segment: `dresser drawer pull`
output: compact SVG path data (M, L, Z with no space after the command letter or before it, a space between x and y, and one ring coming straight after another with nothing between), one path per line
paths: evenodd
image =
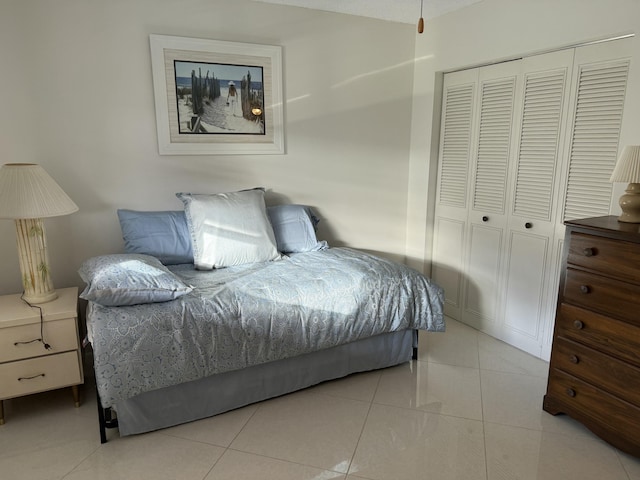
M576 396L576 392L575 390L571 388L567 388L566 390L566 394L570 397L574 397Z
M43 373L35 375L28 377L20 377L19 376L18 381L21 381L33 379L40 377L45 377L45 374Z
M591 248L585 248L583 251L584 256L589 257L594 256L596 255L596 251L595 249L590 247Z
M591 292L591 288L587 285L582 285L581 284L580 289L583 294L587 294Z
M534 225L530 222L526 222L525 224L525 228L528 229L532 228L533 226Z
M14 342L14 346L25 345L33 343L42 341L42 339L40 338L35 338L35 339L28 341L26 341Z
M579 357L578 357L575 355L571 355L569 358L570 362L574 364L578 364L579 362Z
M489 217L487 216L483 216L482 219L483 222L487 222L489 219Z
M579 330L584 328L584 326L583 322L579 320L575 320L573 323L573 326L577 329Z

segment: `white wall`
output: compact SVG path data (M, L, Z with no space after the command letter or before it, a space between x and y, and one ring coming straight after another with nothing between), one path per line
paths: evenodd
M350 245L403 259L406 236L406 219L415 37L414 26L242 0L3 0L0 4L0 82L4 103L0 111L0 163L31 162L42 164L81 209L72 216L46 219L54 285L83 285L76 272L81 262L90 256L121 251L123 247L115 209L181 209L175 191L216 192L256 186L267 186L269 203L293 202L313 205L323 219L320 235L334 245ZM148 35L152 33L283 46L286 155L224 156L162 156L158 155ZM20 291L18 262L12 221L0 220L0 294Z
M633 55L621 135L621 145L640 143L640 37L640 0L484 0L467 8L427 22L424 34L417 36L411 159L410 164L409 201L407 221L407 255L409 264L418 267L430 259L430 226L433 201L437 163L437 130L440 118L433 117L434 107L440 100L441 93L437 89L437 77L444 72L567 46L629 33L638 35L633 39ZM613 195L614 203L611 214L617 213L616 200L624 186L617 185Z

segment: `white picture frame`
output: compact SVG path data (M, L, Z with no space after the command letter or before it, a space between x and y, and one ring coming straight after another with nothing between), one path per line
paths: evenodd
M282 49L278 46L252 44L151 34L150 43L159 153L163 155L185 155L284 154L284 137L282 79ZM192 76L184 77L190 71Z

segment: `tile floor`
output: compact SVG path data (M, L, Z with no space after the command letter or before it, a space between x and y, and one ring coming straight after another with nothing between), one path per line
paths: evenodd
M74 409L69 389L5 401L6 424L0 428L0 476L1 480L83 479L188 480L325 480L333 479L408 480L432 479L487 480L531 479L546 480L640 480L640 460L620 453L565 416L554 417L541 410L548 364L450 319L446 333L421 334L419 360L385 370L355 375L208 419L144 435L120 438L111 430L108 444L99 444L95 402L89 375L83 406Z

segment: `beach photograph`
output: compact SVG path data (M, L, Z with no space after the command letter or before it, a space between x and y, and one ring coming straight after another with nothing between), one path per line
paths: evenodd
M224 134L265 135L263 68L254 66L182 61L174 60L174 67L179 134L208 135Z

